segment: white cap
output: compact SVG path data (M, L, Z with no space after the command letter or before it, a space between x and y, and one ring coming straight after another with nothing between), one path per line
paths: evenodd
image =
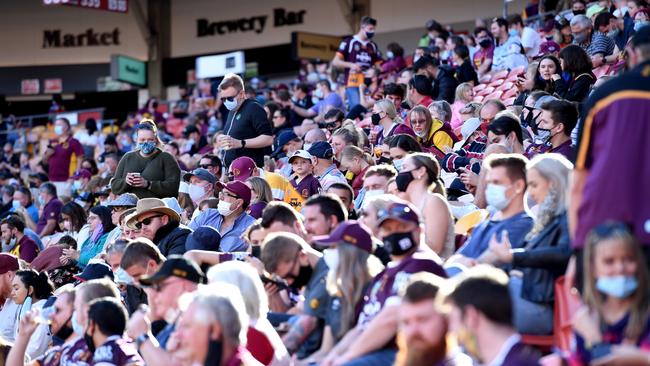
M289 163L291 163L293 158L296 157L298 157L306 159L310 161L312 160L312 156L308 151L304 150L301 149L294 152L289 158Z
M464 122L461 128L461 132L463 140L467 140L467 138L479 128L481 124L481 122L479 118L470 118Z

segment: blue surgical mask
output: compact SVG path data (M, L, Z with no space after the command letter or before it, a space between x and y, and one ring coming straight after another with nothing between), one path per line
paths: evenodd
M494 184L488 184L485 190L485 195L487 204L500 211L504 209L509 205L510 201L506 196L506 190L509 188L506 186Z
M323 97L323 93L322 89L317 89L313 92L313 96L314 96L319 99L322 99Z
M39 204L41 207L44 206L46 203L44 198L42 198L39 194L38 199Z
M146 142L140 143L138 144L138 148L145 154L147 155L152 153L155 149L156 148L156 144L154 142L148 141Z
M82 182L77 180L73 182L72 187L74 190L79 191L81 189L82 183Z
M636 278L631 276L624 276L607 276L599 277L596 282L596 288L602 293L616 298L623 299L627 298L635 292L638 286L638 282Z
M21 204L18 200L13 200L12 202L12 206L14 210L18 210L22 205Z
M400 172L403 165L404 159L394 159L393 162L393 164L395 168L398 172Z
M235 98L234 97L232 101L231 101L227 99L224 102L224 106L230 111L234 110L237 107L238 103L237 99Z
M393 52L392 51L388 51L386 52L386 56L388 59L392 59L394 56Z
M310 143L306 143L303 145L303 149L307 151L312 147L312 144Z
M634 29L637 33L641 28L650 24L650 21L637 21L635 22L634 23Z
M59 136L63 134L63 126L59 125L55 125L54 128L54 130L55 134Z
M80 324L78 320L76 311L74 311L71 319L72 327L74 332L78 335L83 335L84 333L84 327Z

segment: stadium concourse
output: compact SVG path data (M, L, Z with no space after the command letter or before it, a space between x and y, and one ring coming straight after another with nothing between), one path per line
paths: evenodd
M175 100L151 99L112 124L66 106L66 98L54 98L46 122L26 125L20 117L4 119L0 160L0 234L0 365L261 365L650 365L650 192L650 47L650 12L645 0L567 1L531 1L520 15L476 20L475 27L457 32L441 18L425 22L421 38L399 40L380 47L375 36L387 19L358 15L354 34L342 38L331 60L302 59L287 82L232 73L182 86ZM302 24L309 11L294 12L276 8L274 28ZM202 36L214 36L230 23L202 19ZM108 2L107 10L126 12L127 2ZM267 17L247 19L262 33ZM115 27L112 43L129 38Z

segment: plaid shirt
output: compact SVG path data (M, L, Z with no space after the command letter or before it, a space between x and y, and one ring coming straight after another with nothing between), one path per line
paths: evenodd
M454 152L446 154L443 158L441 164L444 170L448 172L454 172L461 168L470 166L470 160L475 159L482 160L484 156L484 152L487 145L487 138L482 136L471 143L464 146L460 149Z

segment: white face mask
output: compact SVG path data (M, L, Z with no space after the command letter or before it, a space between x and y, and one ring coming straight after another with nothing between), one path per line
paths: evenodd
M398 172L400 172L404 161L404 159L394 159L393 162L393 164L395 168Z
M336 270L338 266L339 262L339 253L337 249L333 248L334 249L325 249L323 252L323 258L329 269L332 271Z
M385 193L384 190L380 189L376 189L374 190L370 190L366 191L364 196L363 199L362 208L365 208L370 200L371 199Z
M217 209L219 213L220 214L225 217L229 216L233 211L230 206L233 204L220 200L218 204Z
M237 101L236 97L232 100L234 101L230 101L227 99L223 102L224 106L230 111L234 110L238 105L238 101Z
M193 202L198 203L199 203L201 199L205 196L205 188L201 186L194 184L190 184L188 188L188 191L189 195Z
M485 191L486 203L491 206L497 210L501 211L507 207L510 203L510 199L506 197L507 186L500 185L494 184L488 184Z
M304 143L303 147L303 151L304 150L308 151L312 146L312 144L310 143Z

